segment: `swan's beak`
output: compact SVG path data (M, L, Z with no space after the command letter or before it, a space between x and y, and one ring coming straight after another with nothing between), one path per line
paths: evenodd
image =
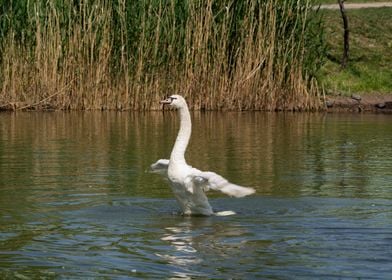
M165 104L163 105L167 104L171 104L172 100L171 98L166 98L168 99L162 100L161 99L160 104Z

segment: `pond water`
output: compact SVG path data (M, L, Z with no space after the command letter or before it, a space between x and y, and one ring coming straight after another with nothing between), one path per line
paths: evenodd
M209 192L211 206L217 210L234 210L236 215L224 217L183 217L166 181L158 175L147 172L150 164L161 158L168 158L177 133L178 119L175 112L129 113L106 112L71 112L35 113L0 113L0 279L76 279L80 278L131 279L183 278L246 279L256 278L279 279L356 278L392 279L392 115L354 114L233 113L194 113L192 138L187 154L188 162L199 169L215 171L235 183L256 188L257 194L240 200Z

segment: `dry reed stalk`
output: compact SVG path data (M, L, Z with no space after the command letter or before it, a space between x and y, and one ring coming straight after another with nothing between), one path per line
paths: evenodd
M165 93L181 92L189 99L191 108L197 110L240 110L311 109L319 107L317 82L308 71L306 61L308 54L307 44L310 13L314 13L309 0L293 1L260 1L254 0L225 2L208 0L179 2L175 0L166 1L158 0L132 2L121 0L112 2L101 0L93 2L82 0L77 4L54 2L44 5L39 1L28 6L27 21L34 38L27 40L15 40L15 33L20 31L11 29L1 43L1 102L24 102L33 104L48 99L54 107L61 109L111 109L148 110L160 108L157 102ZM67 88L63 94L54 94L63 88Z

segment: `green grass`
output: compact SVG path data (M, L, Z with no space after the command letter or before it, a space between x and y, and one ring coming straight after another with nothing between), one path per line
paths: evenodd
M340 62L342 54L343 42L343 33L341 19L339 11L323 11L324 15L326 29L325 34L328 46L328 58L326 63L321 70L318 77L323 87L329 92L336 92L345 94L356 93L382 93L387 94L392 92L392 22L389 17L392 13L392 8L385 8L371 9L348 10L348 14L350 33L350 55L348 65L346 69L341 69Z

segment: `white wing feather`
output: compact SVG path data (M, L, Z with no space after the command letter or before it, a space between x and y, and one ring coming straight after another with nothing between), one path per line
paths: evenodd
M193 182L198 185L203 185L204 189L206 190L210 189L223 192L228 195L236 197L242 197L253 194L255 191L253 188L245 187L230 183L227 179L213 172L208 171L204 172L197 170L193 177Z
M151 164L150 168L151 172L155 173L166 174L168 169L169 161L168 159L159 159L158 161L153 164Z

